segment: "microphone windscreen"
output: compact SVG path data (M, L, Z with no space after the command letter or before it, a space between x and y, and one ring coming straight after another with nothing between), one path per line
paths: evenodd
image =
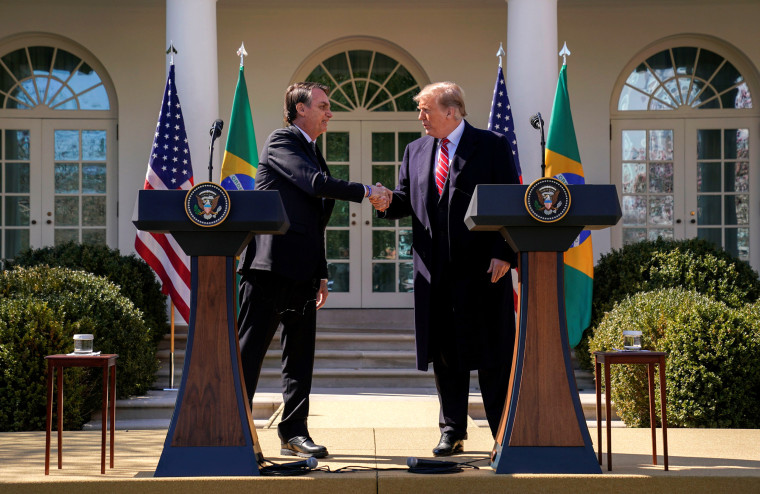
M407 462L407 466L410 468L414 468L417 466L417 462L418 462L416 457L408 457Z
M307 466L312 469L316 468L318 464L318 460L317 459L313 457L309 457L306 461Z

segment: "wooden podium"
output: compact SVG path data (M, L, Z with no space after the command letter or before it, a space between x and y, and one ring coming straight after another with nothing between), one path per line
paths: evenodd
M139 230L157 233L170 233L191 259L191 294L189 331L183 372L174 411L161 456L155 472L155 477L216 476L259 476L258 462L263 459L241 375L235 305L235 259L255 233L284 234L290 224L277 191L229 191L229 213L223 223L210 227L199 226L190 220L185 211L186 190L140 190L132 221Z
M615 185L568 185L571 198L569 210L563 218L553 223L543 223L533 218L526 209L525 200L527 185L478 185L472 198L465 220L471 231L499 230L519 257L520 302L518 327L508 394L491 458L491 466L498 473L549 473L578 474L601 473L581 407L570 357L564 301L564 269L563 254L584 229L602 229L615 225L622 216Z

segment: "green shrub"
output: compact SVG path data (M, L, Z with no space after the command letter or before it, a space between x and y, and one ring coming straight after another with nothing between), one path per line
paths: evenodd
M602 256L594 269L594 280L591 323L581 342L576 348L576 357L584 368L591 369L591 359L587 349L587 341L606 313L627 296L640 292L673 287L682 287L710 296L733 307L741 307L746 303L753 302L760 297L760 280L757 273L746 263L734 257L723 250L704 240L694 239L677 241L660 239L631 244Z
M139 310L120 292L118 287L104 278L80 271L42 266L0 272L0 390L0 430L28 430L43 429L45 413L46 354L73 352L73 333L93 333L96 352L117 353L117 398L146 392L153 381L158 365L155 342L150 337ZM102 374L97 370L76 374L74 369L66 369L64 417L68 428L81 428L93 411L100 408L101 398ZM82 387L77 387L74 383L82 381Z
M141 259L133 255L125 256L115 249L100 245L91 245L68 242L56 246L22 251L11 261L6 261L8 269L14 266L26 266L47 265L87 271L93 274L105 277L120 287L123 294L128 298L142 311L144 321L156 343L168 332L166 297L161 291L161 287L150 267Z
M621 302L605 316L589 343L591 351L605 351L623 347L622 330L641 330L643 349L668 352L666 376L668 424L677 427L705 427L760 428L760 356L760 304L754 303L736 309L697 292L671 288L636 294ZM628 426L649 426L648 389L646 365L616 365L611 367L611 397L620 416Z

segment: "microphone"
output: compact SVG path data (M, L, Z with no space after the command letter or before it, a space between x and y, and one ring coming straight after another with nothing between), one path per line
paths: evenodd
M218 119L213 122L209 132L213 139L220 137L223 128L224 122L220 119Z
M220 119L216 119L212 124L209 132L211 137L211 140L209 148L209 168L208 166L209 174L209 182L213 181L212 177L213 163L213 156L214 142L221 134L223 126L223 121Z
M458 462L436 460L422 459L414 457L408 457L407 462L407 466L410 468L437 468L444 469L453 467L458 465Z
M299 461L285 463L277 465L281 468L294 469L301 468L305 468L312 469L316 468L318 464L318 460L313 457L309 457L308 459Z
M530 117L530 123L532 127L538 130L541 127L543 127L544 122L542 119L541 113L539 112L534 115Z

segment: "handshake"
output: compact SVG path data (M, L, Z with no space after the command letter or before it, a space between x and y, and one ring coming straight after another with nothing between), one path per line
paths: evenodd
M392 200L393 195L392 191L384 186L379 181L376 185L371 187L371 193L368 198L371 205L377 210L381 212L385 211L389 206Z

